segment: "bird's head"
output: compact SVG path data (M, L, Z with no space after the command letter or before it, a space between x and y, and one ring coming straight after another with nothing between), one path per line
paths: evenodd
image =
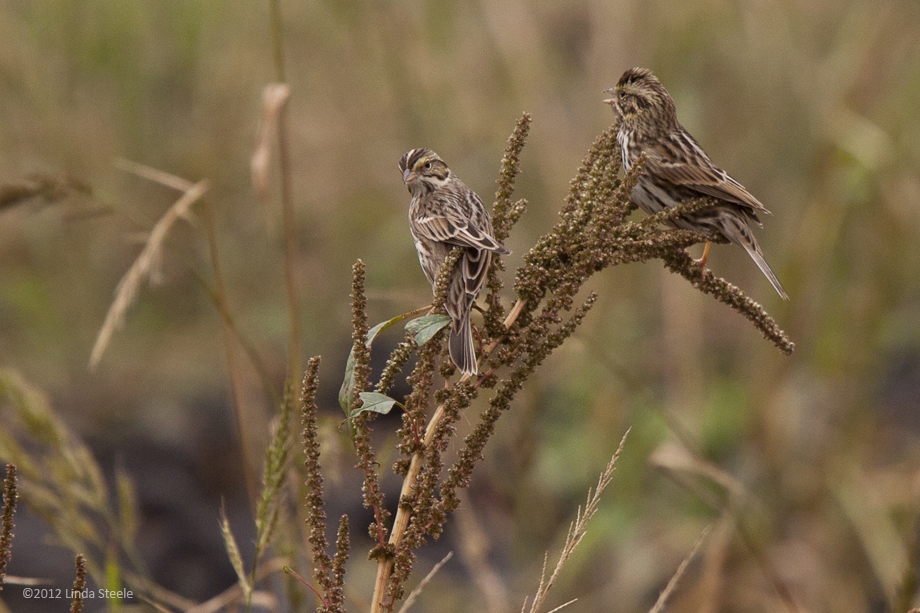
M638 127L666 129L671 129L677 125L676 108L671 96L650 70L643 68L632 68L623 73L616 86L605 91L614 96L603 101L612 107L621 123L634 128Z
M437 154L427 148L419 148L408 151L400 160L398 166L403 175L403 180L413 196L428 193L447 184L450 178L450 170Z

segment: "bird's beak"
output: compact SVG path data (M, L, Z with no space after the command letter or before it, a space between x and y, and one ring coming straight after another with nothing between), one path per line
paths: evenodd
M615 104L616 100L615 98L611 98L603 100L604 103L612 106ZM606 90L604 90L604 93L615 94L616 92L615 88L610 88Z
M407 168L403 173L403 181L407 184L414 181L416 177L412 170Z

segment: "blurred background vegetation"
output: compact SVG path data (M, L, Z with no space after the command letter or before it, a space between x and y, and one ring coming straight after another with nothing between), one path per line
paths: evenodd
M321 408L330 517L350 512L354 547L348 581L352 609L364 608L374 580L354 458L342 439L336 394L349 347L350 266L359 257L367 263L371 323L419 307L431 298L406 226L408 196L395 165L408 148L430 146L489 203L505 141L522 110L534 116L517 191L531 206L510 239L507 280L535 240L550 228L584 152L613 119L601 93L635 64L652 68L677 101L680 119L714 158L773 211L757 238L792 300L783 304L740 248L715 246L709 266L763 303L798 345L793 357L784 357L741 318L653 264L610 269L587 285L600 290L599 304L573 339L543 365L502 422L470 489L471 513L421 554L416 581L442 556L483 532L483 557L456 555L426 589L415 611L515 610L536 587L545 550L557 551L569 522L629 425L633 428L614 480L581 548L567 567L549 604L579 598L570 611L647 611L707 523L717 523L673 598L671 611L787 611L775 585L784 585L804 611L878 611L898 609L902 580L915 574L920 471L920 4L912 0L798 0L783 3L659 0L310 1L282 3L292 159L304 357L321 353ZM261 116L261 89L274 80L267 2L156 2L149 0L9 0L0 6L0 183L16 183L31 174L69 175L93 189L49 205L40 201L0 210L0 363L44 391L61 420L88 442L110 480L120 470L133 478L140 504L138 548L156 581L191 600L206 600L235 582L217 524L222 498L243 549L251 548L250 506L218 315L193 274L210 275L204 229L182 223L170 235L155 287L145 289L95 372L87 370L89 353L118 284L151 227L178 195L115 166L122 157L195 181L209 179L231 309L280 386L285 376L287 317L277 185L267 209L255 194L248 168ZM42 522L22 508L9 573L72 583L73 555L47 538ZM257 377L247 370L248 402L261 410L250 426L264 448L274 407L262 398ZM12 611L49 610L46 602L22 602L11 585L2 596ZM387 419L374 424L383 449L397 423ZM499 576L500 588L483 589L483 568ZM388 473L391 504L399 482Z

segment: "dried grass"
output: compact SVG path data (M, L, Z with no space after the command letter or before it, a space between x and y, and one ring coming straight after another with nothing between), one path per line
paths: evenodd
M116 287L115 296L100 330L90 356L89 364L90 370L94 370L98 365L114 333L123 326L126 313L137 297L142 283L155 272L159 264L165 240L172 225L180 219L191 220L190 207L203 196L209 188L207 180L203 180L188 187L183 194L155 224L140 254Z
M580 506L577 511L575 520L570 526L560 555L552 574L547 581L545 577L546 561L545 559L539 585L529 610L526 607L526 600L522 610L531 613L538 613L546 598L550 589L554 586L564 566L584 537L587 531L588 524L597 511L601 495L610 483L619 458L631 429L627 429L623 436L617 449L604 471L600 476L597 484L593 491L589 490L586 504L583 512Z

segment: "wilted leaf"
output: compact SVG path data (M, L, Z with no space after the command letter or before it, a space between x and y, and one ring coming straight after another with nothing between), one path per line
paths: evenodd
M419 346L421 346L428 342L435 334L452 321L449 316L438 314L433 314L420 317L408 322L405 327L407 331L414 336L415 343Z
M354 385L354 369L355 363L354 348L352 348L346 364L345 375L342 386L339 393L339 402L341 407L347 416L351 415ZM386 321L378 324L369 330L366 342L366 346L370 350L374 340L381 332L405 318L408 314L403 314Z
M358 395L362 401L362 407L353 411L349 417L353 418L363 412L367 411L382 414L388 414L397 401L389 396L375 392L363 392Z

